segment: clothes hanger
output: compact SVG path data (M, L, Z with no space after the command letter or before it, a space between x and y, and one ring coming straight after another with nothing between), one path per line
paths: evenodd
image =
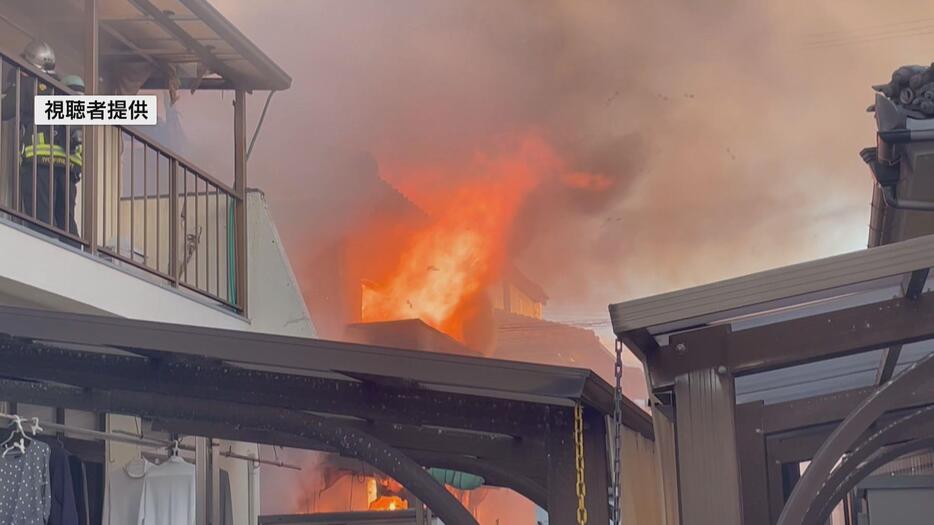
M139 456L128 461L124 467L125 473L130 477L136 479L142 478L146 473L150 465L150 464L142 455L141 451Z
M13 420L14 430L6 440L0 445L4 449L0 454L0 458L5 458L12 450L18 450L20 454L25 454L26 450L27 442L33 442L33 439L28 435L23 426L24 419L17 415L13 415ZM30 430L33 435L42 430L38 418L33 417L30 423ZM16 436L19 436L19 440L15 440Z
M169 456L168 461L178 462L181 461L185 461L180 456L179 448L180 442L176 436L172 441L172 442L169 448Z
M13 429L7 439L0 444L3 449L2 454L0 454L0 458L5 458L11 450L18 449L24 454L25 449L22 437L17 441L13 441L22 430L22 424L20 416L13 416Z

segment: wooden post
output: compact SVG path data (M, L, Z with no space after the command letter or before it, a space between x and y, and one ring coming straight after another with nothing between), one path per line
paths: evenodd
M248 272L247 261L248 257L247 244L248 240L246 210L247 202L246 185L247 181L246 142L246 93L241 89L237 89L235 94L234 111L234 161L235 175L234 190L237 195L238 200L235 212L235 242L236 294L237 304L244 316L248 315Z
M682 525L742 525L742 517L734 415L735 405L734 381L732 375L723 369L708 368L694 371L676 377L675 382L679 483L681 502Z

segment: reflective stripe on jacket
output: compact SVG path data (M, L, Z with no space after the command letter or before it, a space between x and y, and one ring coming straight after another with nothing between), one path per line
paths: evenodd
M45 133L40 131L37 135L37 145L24 145L22 156L25 159L29 159L35 156L47 163L51 157L55 164L65 165L67 158L72 166L82 167L83 159L83 145L79 144L74 148L76 150L71 155L67 155L65 150L61 145L57 144L53 145L46 143Z

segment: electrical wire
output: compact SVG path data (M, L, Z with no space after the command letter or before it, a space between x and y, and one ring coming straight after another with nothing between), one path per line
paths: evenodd
M884 28L890 28L905 25L910 25L921 24L930 22L934 22L934 18L917 18L898 21L868 25L845 29L840 29L832 31L821 31L804 34L805 36L818 38L863 31Z
M822 49L853 45L878 42L895 39L923 36L934 34L934 25L915 28L909 31L900 31L884 32L876 34L858 35L847 38L832 39L814 42L804 45L805 49Z

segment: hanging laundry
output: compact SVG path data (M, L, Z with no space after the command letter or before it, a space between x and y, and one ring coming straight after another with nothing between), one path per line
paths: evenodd
M84 466L86 483L85 490L87 494L89 521L90 525L101 525L103 518L103 510L105 483L104 464L91 461L81 460Z
M219 525L233 525L233 516L231 490L230 477L227 470L221 469L219 472L220 498L220 511L221 515L219 519Z
M51 497L49 473L50 448L47 444L37 441L32 441L21 454L10 453L0 459L0 525L46 525L51 511Z
M53 441L49 443L50 451L49 467L50 489L52 501L48 525L79 525L77 507L74 496L72 472L69 460L69 455L58 441Z
M165 463L150 468L145 476L141 498L138 525L195 525L196 507L195 466L188 463L178 456L171 456Z
M145 475L154 465L141 457L131 461L119 469L112 470L109 474L109 479L105 495L103 525L115 525L134 524L138 522L140 514L140 505L143 489Z
M77 509L78 525L90 525L89 507L88 503L87 480L84 463L78 457L71 455L68 459L71 467L73 483L73 491Z

